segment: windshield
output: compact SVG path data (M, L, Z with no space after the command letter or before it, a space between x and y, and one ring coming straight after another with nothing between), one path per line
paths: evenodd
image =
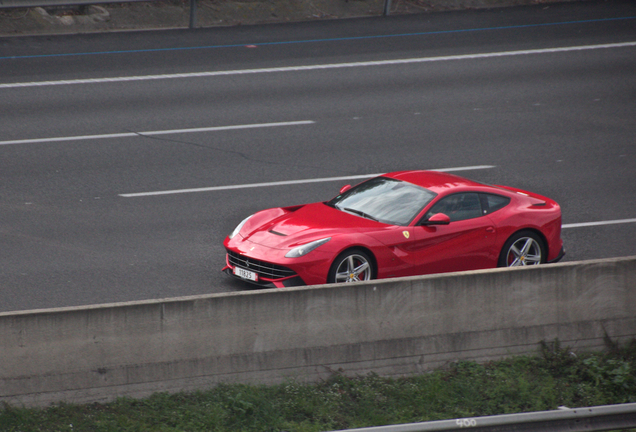
M405 226L409 224L436 195L432 191L407 182L383 177L377 177L362 183L331 200L327 204L340 210L350 212L366 218L389 224Z

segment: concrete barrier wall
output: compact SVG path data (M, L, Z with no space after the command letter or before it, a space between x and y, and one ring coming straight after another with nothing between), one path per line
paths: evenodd
M618 341L636 337L636 257L624 258L559 264L513 270L492 270L376 281L367 283L233 293L129 303L8 313L0 313L0 400L13 405L38 406L61 401L82 403L109 400L119 396L142 397L158 391L187 391L206 388L220 382L276 383L286 379L313 380L327 377L337 369L349 374L363 374L373 371L386 376L416 373L462 359L482 361L525 353L537 353L538 341L558 339L575 350L602 349L605 334Z

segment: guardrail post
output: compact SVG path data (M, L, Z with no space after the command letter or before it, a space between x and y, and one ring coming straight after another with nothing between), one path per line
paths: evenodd
M189 28L192 29L196 27L196 14L197 0L190 0L190 17Z
M384 16L388 16L390 14L391 4L391 0L385 0L385 2L383 14Z

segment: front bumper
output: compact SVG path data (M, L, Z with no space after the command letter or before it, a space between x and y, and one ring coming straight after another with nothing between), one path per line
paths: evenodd
M261 288L278 288L289 287L304 286L306 285L302 279L298 276L292 278L281 280L266 280L260 277L258 283L251 280L241 278L233 274L233 269L230 267L226 267L221 271L234 278L257 286Z
M293 270L283 266L247 257L238 253L228 250L226 256L226 265L222 271L232 277L258 286L262 288L276 288L302 286L306 285L302 278L296 274ZM258 281L243 278L234 274L234 268L237 267L257 273Z
M325 250L324 246L312 251L305 255L297 258L291 258L285 257L287 250L273 248L244 239L239 235L232 239L226 237L223 245L226 250L226 266L221 270L225 272L229 268L234 278L233 268L238 267L258 274L256 285L263 287L282 287L325 284L334 255L333 251ZM250 280L239 278L244 281L254 283Z

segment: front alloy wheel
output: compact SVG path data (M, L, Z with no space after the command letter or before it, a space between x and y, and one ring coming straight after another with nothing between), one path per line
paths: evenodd
M328 281L331 283L344 283L362 281L367 281L372 279L373 271L373 265L369 257L363 251L350 251L342 254L335 260L330 271Z
M500 257L499 262L499 267L513 267L534 265L543 264L546 260L542 241L537 235L532 232L527 231L518 233L511 237L505 244Z

